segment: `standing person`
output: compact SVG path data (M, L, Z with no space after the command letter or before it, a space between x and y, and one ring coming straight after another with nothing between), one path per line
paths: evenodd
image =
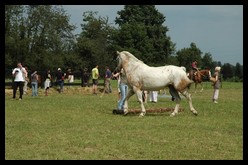
M72 69L68 69L67 74L66 75L68 79L68 83L73 83L74 81L74 76L71 70ZM69 87L71 87L70 85Z
M72 71L70 70L72 69L68 69L68 74L67 72L68 79L68 83L73 83L74 81L74 76Z
M59 93L63 92L64 80L64 76L65 76L61 69L62 68L58 68L58 70L56 76L56 81L58 86L59 84L59 90L58 88Z
M38 96L38 76L37 71L34 71L31 75L31 82L32 92L32 96Z
M27 73L24 67L21 66L23 65L19 62L18 61L17 66L14 70L13 68L12 74L14 78L13 91L13 99L17 98L16 97L17 88L19 87L20 96L19 94L19 100L22 100L23 93L23 89L25 78L24 80L26 73L27 75Z
M195 75L197 74L199 70L197 66L197 61L196 60L192 62L191 67L192 71L191 75L191 79L193 79L193 76L197 76Z
M126 96L128 92L128 88L126 76L124 70L125 69L121 69L121 71L116 73L117 74L112 75L115 77L118 77L118 75L120 80L119 87L121 95L121 97L119 101L118 102L118 111L122 111L119 113L124 113L124 105Z
M99 75L98 65L96 65L95 68L92 69L92 76L93 88L92 86L93 90L93 94L97 95L96 91L97 92L98 81Z
M112 73L112 76L117 79L117 84L118 94L118 98L117 103L121 98L121 92L119 87L120 83L120 74L118 73L119 74L115 73L117 74Z
M159 91L151 91L149 92L150 94L150 102L156 103L157 102L158 92Z
M24 83L24 87L23 88L24 94L28 94L27 93L28 86L27 88L29 80L28 75L28 68L26 67L24 67L26 71L25 75L24 76L24 81L25 79Z
M44 88L45 90L45 96L48 96L48 94L51 84L52 77L50 71L50 69L48 69L45 76Z
M212 77L216 78L215 79L215 81L213 85L214 90L212 98L212 101L215 103L219 103L217 102L219 95L219 90L221 81L220 80L220 72L221 68L222 67L218 66L216 67L215 68L215 72Z
M90 73L88 72L88 68L84 68L82 76L82 87L86 87L86 86L90 87L89 82L90 77Z
M111 93L112 92L111 85L111 81L112 73L109 68L110 67L106 67L105 78L105 87L106 93Z

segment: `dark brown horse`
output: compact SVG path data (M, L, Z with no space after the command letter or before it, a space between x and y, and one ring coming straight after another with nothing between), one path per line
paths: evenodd
M195 85L195 93L197 89L197 85L199 84L201 85L201 89L200 92L204 91L203 90L203 87L202 82L205 80L209 81L209 79L211 76L211 74L210 69L206 69L204 70L200 70L196 71L195 75L193 71L193 70L189 72L188 77L192 80L194 81Z

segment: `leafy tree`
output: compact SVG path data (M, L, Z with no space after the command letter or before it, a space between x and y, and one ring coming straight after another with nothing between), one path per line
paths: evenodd
M221 73L223 74L223 79L226 80L233 77L234 75L234 69L233 65L229 64L230 63L225 63L222 67Z
M178 51L177 54L177 58L180 66L185 66L187 71L188 70L192 69L191 68L191 63L195 60L197 61L198 65L198 67L201 67L202 65L202 59L201 57L202 53L200 49L198 48L197 47L195 43L191 43L190 46L190 48L184 48Z
M210 69L214 67L214 66L211 53L208 52L207 54L206 52L202 58L202 65L204 68L202 69L206 68L209 68Z
M117 12L118 16L115 21L119 26L118 31L114 37L114 44L119 46L121 50L119 51L125 50L129 51L137 57L146 63L150 65L162 65L166 64L169 56L174 52L175 48L175 44L172 43L170 39L166 34L168 32L168 28L162 25L165 21L165 16L157 11L154 5L125 5L123 10Z
M20 28L20 22L23 23L23 15L24 7L20 5L5 5L5 68L11 68L14 66L16 66L16 63L23 60L24 56L25 55L21 54L21 46L20 48L21 42L22 44L21 38L23 38L23 35L21 35Z
M241 63L236 63L235 70L234 72L236 77L240 78L238 79L243 79L243 69L241 65L239 64Z
M113 57L111 52L113 52L111 45L111 37L112 31L113 33L115 29L109 25L108 20L108 18L102 17L100 17L96 18L97 14L97 12L88 11L83 13L83 24L81 24L82 30L81 34L80 35L77 39L77 48L76 50L80 57L84 61L83 65L84 67L93 68L97 63L99 66L99 70L104 69L105 66L108 66L113 69L115 64L113 63L112 62Z
M65 14L65 12L61 6L41 5L37 5L35 6L27 6L27 12L28 16L26 21L27 37L31 40L28 46L29 52L28 61L33 61L33 60L37 63L39 63L39 67L52 68L54 69L58 67L68 67L64 65L65 57L69 55L66 52L70 51L70 47L73 43L74 37L72 32L75 28L75 26L69 24L69 16ZM55 63L58 66L54 66Z
M6 29L5 33L6 37L5 44L5 56L7 57L8 65L13 65L10 67L16 66L16 60L20 61L26 66L33 69L40 70L46 70L47 68L54 69L58 67L64 67L65 56L71 55L66 52L71 51L71 46L73 43L74 37L72 32L75 28L74 26L69 24L69 16L66 15L65 12L61 6L41 5L22 5L18 6L5 6L6 19L5 20ZM73 61L77 62L76 60Z

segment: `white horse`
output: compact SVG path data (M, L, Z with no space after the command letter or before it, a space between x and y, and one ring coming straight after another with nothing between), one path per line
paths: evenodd
M181 99L178 92L187 98L191 112L195 115L197 115L197 111L194 108L192 104L191 94L188 92L188 88L191 83L194 83L187 76L185 67L180 67L172 65L156 67L152 67L145 64L130 53L126 51L118 52L117 50L117 60L118 64L117 65L116 70L124 69L126 76L128 81L129 89L128 93L125 99L124 110L124 115L128 114L128 100L132 95L136 94L137 98L141 105L141 112L139 116L144 116L146 112L143 102L142 95L142 90L153 91L158 91L165 88L165 87L169 87L170 93L175 99L176 105L174 110L171 114L171 116L175 116L178 112Z

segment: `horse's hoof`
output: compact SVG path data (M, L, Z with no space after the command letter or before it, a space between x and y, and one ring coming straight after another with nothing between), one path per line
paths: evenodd
M196 116L199 114L196 112L192 113Z
M144 117L145 116L142 112L139 116L140 117Z
M192 110L192 112L196 117L198 114L196 110Z
M128 111L124 111L124 114L122 115L126 116L128 113Z
M176 114L172 113L171 112L170 117L174 117L175 115Z

